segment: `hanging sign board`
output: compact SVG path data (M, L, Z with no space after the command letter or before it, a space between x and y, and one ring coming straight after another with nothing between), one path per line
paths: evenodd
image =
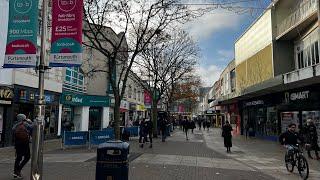
M82 26L83 0L56 0L52 2L52 34L51 47L50 62L49 66L54 67L65 67L80 66L82 63Z
M37 40L38 18L38 0L9 0L9 13L8 28L6 50L4 64L3 68L22 68L35 67L37 60Z

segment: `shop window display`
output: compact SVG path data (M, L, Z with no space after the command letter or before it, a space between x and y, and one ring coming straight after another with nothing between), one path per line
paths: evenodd
M288 125L292 123L295 123L297 126L298 127L300 126L299 119L299 112L297 111L293 111L291 112L282 112L281 115L281 132L283 132L287 131Z
M267 113L266 130L266 135L269 136L275 136L279 135L278 128L278 123L277 112L275 107L271 107L267 108Z

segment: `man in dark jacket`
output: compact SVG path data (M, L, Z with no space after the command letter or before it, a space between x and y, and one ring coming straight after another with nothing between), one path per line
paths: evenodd
M297 145L299 140L301 140L301 138L300 138L298 133L296 131L296 124L293 123L288 126L288 130L280 135L279 138L280 143L283 145L288 145L295 146Z
M145 121L145 125L146 135L149 136L150 144L149 148L152 148L152 144L153 140L152 142L153 130L153 125L150 119L146 119Z
M290 154L288 155L293 154L295 148L299 142L299 140L301 144L303 141L302 136L301 138L297 131L296 133L296 124L293 123L288 126L288 130L280 135L279 138L280 143L286 147L287 149L287 153Z
M167 128L166 130L167 126L167 120L164 118L163 117L160 121L160 125L159 123L160 127L160 129L162 137L162 142L165 142L166 136L167 131L166 133Z
M308 153L308 155L310 159L314 159L313 158L311 155L311 150L314 150L317 160L319 160L320 158L318 152L319 148L318 143L318 138L317 131L316 127L311 119L308 119L307 122L307 124L304 129L304 133L306 146Z
M27 164L30 159L30 148L29 146L30 138L32 135L32 131L33 127L32 126L32 122L28 121L25 115L23 114L18 114L17 117L17 123L13 126L12 130L14 135L15 144L16 156L14 167L13 177L16 178L22 178L21 171L25 165L26 164Z
M139 129L140 127L139 136L139 143L141 148L143 148L144 144L146 140L146 135L147 137L146 130L147 132L146 127L145 121L144 119L140 122Z

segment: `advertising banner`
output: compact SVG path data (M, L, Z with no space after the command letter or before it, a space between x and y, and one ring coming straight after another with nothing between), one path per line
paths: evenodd
M135 127L128 127L124 128L124 131L128 131L130 133L130 137L137 136L139 135L139 127L137 126L133 126Z
M54 67L65 67L80 66L82 63L82 16L83 0L56 0L52 2L52 33L50 62L49 66Z
M69 131L65 131L64 134L64 145L86 145L87 143L88 132L86 131L73 132Z
M151 106L152 104L152 98L149 92L148 91L144 91L144 102L146 106Z
M102 144L100 143L104 143L110 140L113 140L115 136L114 135L114 129L112 128L108 128L106 129L101 131L95 130L97 131L90 131L90 144L97 145Z
M6 50L4 64L3 68L22 68L35 67L37 60L37 41L38 19L38 0L9 0L9 13L8 28Z

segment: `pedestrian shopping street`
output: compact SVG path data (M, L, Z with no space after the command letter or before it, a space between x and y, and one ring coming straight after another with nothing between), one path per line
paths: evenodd
M246 139L242 136L237 136L233 138L233 144L232 153L227 154L223 144L220 129L201 130L194 130L194 134L189 135L189 141L186 141L184 133L177 128L165 142L161 142L159 138L155 140L152 150L147 144L142 150L139 146L137 138L130 140L129 171L129 180L136 180L210 180L214 179L229 180L269 180L276 179L287 180L297 180L300 178L296 170L291 175L286 169L283 162L284 148L277 143L258 139ZM76 148L68 148L62 151L59 140L54 140L45 142L44 169L44 180L66 180L75 179L82 180L95 179L95 171L96 151L94 148L90 150L86 147ZM14 159L14 150L11 147L0 149L0 180L11 179L11 175ZM315 180L320 178L320 162L315 160L308 160L311 170L309 179ZM30 171L30 162L23 170L24 178L28 179Z

